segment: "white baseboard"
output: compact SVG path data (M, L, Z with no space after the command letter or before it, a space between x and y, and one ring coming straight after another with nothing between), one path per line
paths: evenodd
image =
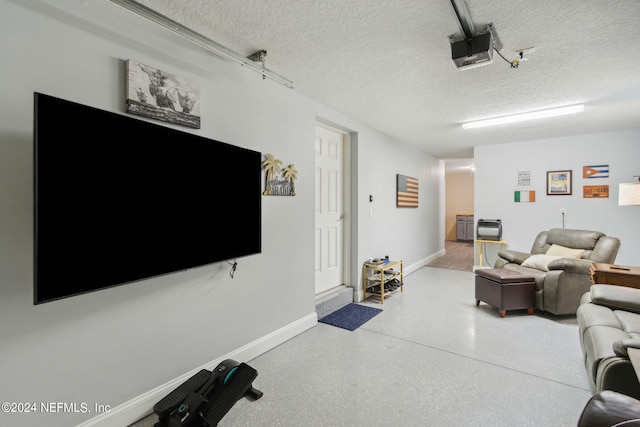
M129 425L153 413L153 405L191 377L203 369L211 370L224 360L229 359L241 361L248 361L270 350L303 332L317 325L317 314L314 312L301 319L252 342L203 366L197 368L179 377L122 404L115 407L77 426L78 427L120 427Z
M417 262L410 265L404 267L404 271L405 275L411 274L422 267L428 264L439 257L445 255L445 249L442 249L437 252L429 256L422 259Z

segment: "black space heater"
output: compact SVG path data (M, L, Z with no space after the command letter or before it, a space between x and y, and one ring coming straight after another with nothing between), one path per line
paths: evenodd
M482 240L493 240L497 241L501 240L502 236L502 225L500 219L479 219L477 222L477 239Z

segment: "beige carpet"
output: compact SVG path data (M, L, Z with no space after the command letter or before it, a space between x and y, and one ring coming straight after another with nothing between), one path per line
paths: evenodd
M429 263L427 266L434 267L466 271L473 271L474 255L474 246L473 242L445 241L445 254Z

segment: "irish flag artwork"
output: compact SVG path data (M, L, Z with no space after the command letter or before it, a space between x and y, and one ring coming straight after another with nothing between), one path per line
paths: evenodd
M535 202L535 191L533 190L527 190L525 191L515 191L514 194L514 202L518 203L519 202Z

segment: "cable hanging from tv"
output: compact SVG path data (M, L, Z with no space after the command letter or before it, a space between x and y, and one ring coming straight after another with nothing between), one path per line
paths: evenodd
M237 260L236 262L235 258L233 262L227 261L228 264L232 266L229 272L230 277L233 279L234 277L234 275L238 265Z

